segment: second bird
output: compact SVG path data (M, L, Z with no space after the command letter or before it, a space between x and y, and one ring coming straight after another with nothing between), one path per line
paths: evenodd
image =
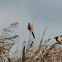
M62 39L61 41L62 34L61 36L59 36L55 37L55 38L59 45L60 44L61 44Z

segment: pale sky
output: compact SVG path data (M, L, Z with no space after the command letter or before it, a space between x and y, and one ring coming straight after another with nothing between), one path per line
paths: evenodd
M52 38L52 42L54 40L55 42L54 37L61 35L62 35L62 28L61 30L62 22L62 0L4 0L6 1L1 0L0 3L0 28L1 28L0 32L2 32L2 30L4 27L9 25L14 22L19 22L19 26L16 31L17 32L15 33L20 35L20 40L19 38L20 42L19 47L21 50L22 46L24 40L28 40L29 36L29 32L27 28L27 24L30 22L31 23L33 23L33 19L34 15L35 17L34 24L33 24L34 28L34 31L36 38L37 41L40 36L40 40L42 35L42 34L45 28L48 27L48 29L46 35L47 38Z

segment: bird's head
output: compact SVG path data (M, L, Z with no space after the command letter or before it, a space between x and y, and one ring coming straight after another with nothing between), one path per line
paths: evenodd
M56 39L57 41L58 38L58 36L53 39Z
M30 25L30 23L27 24Z

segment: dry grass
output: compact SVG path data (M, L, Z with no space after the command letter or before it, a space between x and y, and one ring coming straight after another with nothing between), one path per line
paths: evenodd
M46 40L44 37L45 33L47 29L44 30L40 43L37 50L36 49L34 45L35 44L35 40L34 40L30 38L29 39L27 44L27 41L24 41L23 43L22 52L22 56L16 60L14 56L14 58L10 58L9 53L9 52L11 48L15 43L15 42L14 38L15 40L18 36L17 35L13 36L12 36L6 33L9 32L13 32L14 31L10 29L16 27L18 23L14 23L12 24L11 24L9 28L4 28L3 34L4 33L6 34L4 35L8 35L6 36L2 35L0 38L1 39L0 44L0 62L6 62L7 62L7 61L5 61L5 57L8 58L8 61L9 62L62 62L62 47L61 49L62 45L61 47L58 43L56 43L52 45L50 44L52 43L51 38L50 38ZM12 44L11 44L6 40L8 40L12 41ZM4 44L4 48L3 46ZM10 48L9 46L10 44Z
M38 51L39 50L35 51L34 55L33 53L29 54L31 55L26 55L26 59L25 62L62 62L62 50L59 45L54 45L56 46L52 47L46 49L41 47L42 48ZM32 54L33 54L32 57L31 54Z
M52 42L50 38L46 40L44 39L44 36L46 31L46 29L44 31L43 35L42 35L42 38L40 42L38 50L35 49L33 44L34 43L34 40L32 39L31 40L29 39L28 44L27 45L28 47L25 46L27 48L25 49L26 50L26 53L25 53L25 61L24 62L62 62L62 49L61 46L58 43L55 43L53 45L51 45ZM22 60L22 57L21 60ZM23 61L22 62L23 62Z
M16 43L15 39L19 36L17 35L13 35L13 36L8 34L11 33L9 32L13 33L13 28L15 28L18 24L19 23L15 23L11 24L9 27L5 27L3 31L0 36L0 62L5 62L6 59L6 57L9 62L11 61L9 53L11 48L12 48L12 46Z

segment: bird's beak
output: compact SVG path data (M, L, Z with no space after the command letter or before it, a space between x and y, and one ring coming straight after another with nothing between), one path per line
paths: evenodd
M57 37L53 38L55 39L59 38Z
M56 39L56 38L57 37L53 38Z

